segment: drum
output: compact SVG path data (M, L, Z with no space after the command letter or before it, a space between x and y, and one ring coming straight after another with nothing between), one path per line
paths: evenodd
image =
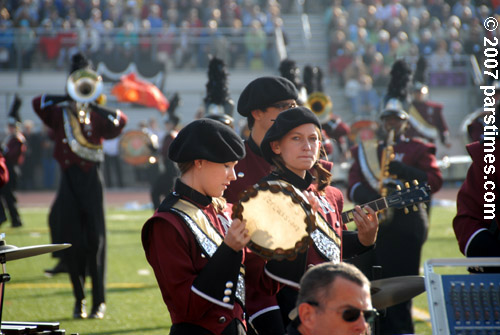
M309 234L315 229L315 217L308 202L301 192L293 186L283 181L268 181L254 185L243 192L238 203L233 208L233 218L245 219L247 228L251 237L248 247L255 253L268 260L273 259L281 260L285 259L294 260L299 252L305 252L310 242Z
M361 120L354 122L351 126L350 134L348 136L351 142L355 143L358 137L363 141L371 140L377 138L377 134L378 126L377 122L370 120Z
M144 165L149 162L151 157L154 157L154 147L152 142L149 136L145 133L139 130L132 130L125 133L120 140L120 155L123 160L129 164L136 166Z

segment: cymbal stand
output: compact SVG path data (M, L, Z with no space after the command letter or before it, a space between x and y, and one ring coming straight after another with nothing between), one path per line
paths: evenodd
M5 283L9 281L10 281L11 277L10 276L6 271L6 254L4 253L0 255L0 262L2 265L2 273L0 276L0 325L1 325L3 310L4 299L5 287ZM0 245L6 243L2 240L0 240ZM1 328L0 326L0 335L2 335Z
M381 334L380 329L380 316L385 315L386 309L378 311L379 315L375 318L373 326L374 328L374 332L373 330L372 334L379 335ZM378 265L373 265L372 268L372 280L377 280L381 279L382 275L382 266Z

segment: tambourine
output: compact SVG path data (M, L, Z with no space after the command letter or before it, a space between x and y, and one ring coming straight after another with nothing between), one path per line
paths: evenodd
M264 181L249 188L243 192L238 203L234 206L232 217L246 220L246 226L249 232L251 239L247 246L255 253L268 260L273 259L281 260L286 259L294 260L299 252L305 252L310 242L309 234L315 229L315 216L312 212L310 205L300 191L293 186L283 181Z

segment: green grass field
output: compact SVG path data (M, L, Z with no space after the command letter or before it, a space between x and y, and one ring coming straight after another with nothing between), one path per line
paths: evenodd
M140 231L145 220L151 216L152 211L126 211L110 208L107 213L108 247L107 298L107 312L103 320L72 320L72 312L74 301L68 276L63 274L50 278L44 277L43 270L54 266L55 260L48 254L7 262L6 268L12 279L6 285L2 320L7 321L60 322L61 328L66 330L66 334L141 334L148 335L167 334L170 323L167 309L163 302L153 274L144 256L140 238ZM461 257L452 229L451 222L455 212L455 207L433 207L432 214L430 236L425 246L422 259L437 258ZM48 209L25 208L20 211L25 226L19 229L11 229L6 222L1 232L6 234L6 243L20 247L46 244L50 243L47 222ZM423 312L424 317L422 321L416 319L416 334L431 334L430 322L425 320L425 313L427 309L427 297L423 294L414 299L414 305ZM89 299L91 299L90 286L88 286ZM92 301L87 301L89 307Z

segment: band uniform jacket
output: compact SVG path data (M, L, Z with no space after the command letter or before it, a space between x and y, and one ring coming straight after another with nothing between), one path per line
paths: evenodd
M430 143L425 143L418 139L412 139L405 138L398 139L393 147L395 156L394 160L400 161L409 166L416 168L425 172L427 177L427 181L433 194L441 188L443 182L442 175L437 163L435 156L436 149L434 144ZM352 197L353 188L360 183L367 185L375 192L380 192L369 183L361 166L363 165L360 161L358 152L359 146L351 148L352 157L355 159L349 171L348 184L348 194L350 200L355 201ZM378 151L379 166L382 150L385 144L379 141L377 153ZM378 178L380 176L374 176Z
M245 146L246 156L241 160L238 163L235 167L235 171L237 179L231 183L225 191L224 196L229 203L237 203L239 194L249 187L257 183L265 176L271 172L271 165L261 156L260 149L250 136L249 140L245 141Z
M485 164L485 152L486 146L480 142L475 142L468 145L467 149L472 159L472 163L467 173L466 178L457 195L457 213L453 221L453 226L458 242L460 250L465 256L481 256L479 255L470 255L468 247L472 245L475 239L479 239L478 235L481 231L490 230L493 224L497 225L493 231L500 226L500 217L493 209L494 218L485 219L485 215L492 216L484 212L486 208L485 194L492 191L496 197L496 211L500 210L498 207L500 194L498 188L500 185L500 165L498 157L494 152L492 153L496 158L493 164ZM498 239L490 242L500 245L500 243ZM485 245L488 241L482 240ZM495 204L495 199L493 199L493 207ZM482 255L484 258L488 255Z
M0 187L1 187L7 183L9 179L9 175L7 167L5 161L5 159L1 153L0 154Z
M418 211L413 211L410 207L410 212L406 215L403 209L394 209L392 218L388 217L380 222L375 253L381 257L377 261L382 263L384 277L403 275L417 275L418 271L421 247L427 237L428 225L428 218L427 211L419 204ZM394 159L403 163L412 168L418 169L426 178L432 193L437 192L442 185L443 180L435 156L435 146L431 143L425 143L416 139L399 138L394 145ZM349 199L357 204L377 199L380 195L380 190L370 182L370 176L366 170L367 162L363 163L363 158L359 156L360 147L356 146L350 149L355 160L350 168L348 182L348 193ZM380 165L380 161L382 150L385 145L383 142L375 143L377 151L374 159L379 161L371 163ZM387 258L387 254L391 254L405 252L405 259L397 260L391 257ZM367 194L373 199L359 200L360 196L366 197ZM404 182L411 182L411 180L400 180ZM369 271L364 272L370 277ZM395 267L395 263L401 263ZM388 208L389 213L393 212ZM357 187L360 191L356 192Z
M74 164L84 171L88 171L98 162L84 158L74 153L70 145L77 139L71 139L67 137L69 122L64 120L64 110L70 107L62 104L52 105L48 105L44 102L45 94L35 98L32 103L34 111L47 126L53 130L55 147L54 152L54 157L58 162L63 170L65 170ZM102 147L102 143L103 139L111 139L119 136L127 121L127 115L118 110L116 119L119 123L114 123L95 112L90 113L90 122L88 125L78 121L79 129L73 129L79 132L83 136L83 140L93 147L97 147L101 146L100 151L103 156Z
M236 252L222 242L216 249L211 257L206 254L202 245L184 219L171 210L181 198L200 209L220 236L224 236L230 222L230 204L223 214L218 212L211 203L211 198L199 193L177 180L174 192L167 197L153 216L145 224L142 230L142 241L147 260L154 270L164 301L168 308L173 325L185 323L197 325L215 334L220 334L235 318L246 324L241 294L238 290L237 278L244 268L245 285L258 285L263 291L276 292L279 285L264 274L264 267L256 268L246 262L245 251Z
M24 136L21 132L17 131L16 133L7 135L7 136L4 140L2 147L2 151L7 165L12 167L16 166L20 166L24 163L26 150L26 140Z
M449 134L448 127L443 115L443 105L430 101L413 101L409 108L409 127L405 133L408 138L418 137L434 143L439 139L444 144L448 139Z

